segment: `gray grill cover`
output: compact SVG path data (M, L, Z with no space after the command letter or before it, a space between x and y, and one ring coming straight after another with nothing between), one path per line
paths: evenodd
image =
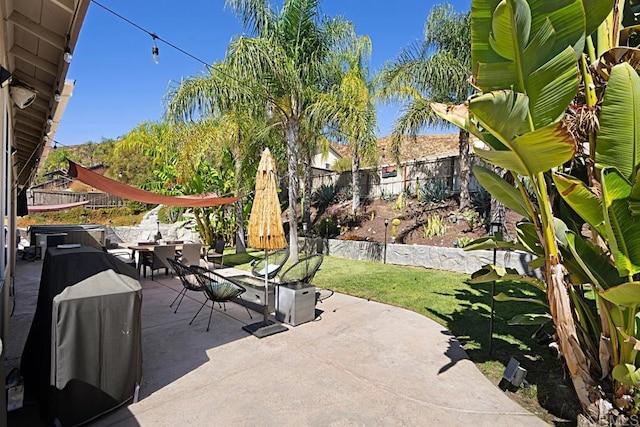
M132 399L136 388L141 379L141 312L142 288L138 280L111 270L105 270L65 289L53 299L52 313L51 372L50 384L53 414L62 425L74 425L91 419Z

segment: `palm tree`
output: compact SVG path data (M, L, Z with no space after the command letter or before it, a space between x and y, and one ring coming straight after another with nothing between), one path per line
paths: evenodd
M231 75L222 62L211 66L208 73L187 78L171 88L167 95L167 104L166 115L169 120L188 122L198 117L214 118L218 124L213 133L214 144L204 145L205 138L197 146L208 153L214 164L224 157L219 154L227 149L232 158L235 180L234 195L241 196L247 193L251 188L260 151L260 146L265 140L268 146L276 146L269 142L274 138L269 133L263 106L254 106L255 99L246 95L251 92ZM245 201L241 198L235 204L236 230L234 239L237 252L242 253L246 251L244 222Z
M385 65L377 77L378 95L383 101L393 101L406 102L402 114L397 120L392 131L392 146L393 154L398 157L401 138L404 134L416 135L419 130L427 126L449 126L432 110L430 103L435 102L454 104L463 103L469 95L468 77L471 73L471 61L470 12L457 13L448 2L433 7L426 20L424 32L424 41L413 44L403 50L395 61ZM469 175L469 133L461 129L459 133L460 191L460 210L470 206L470 199L468 187Z
M272 121L280 126L287 149L287 161L289 216L289 238L292 261L296 261L298 252L297 215L300 149L304 143L301 138L301 131L305 126L306 117L319 91L327 81L328 60L353 33L351 24L338 18L329 20L322 17L318 7L318 0L285 0L279 14L265 0L226 0L225 4L241 19L247 35L242 35L231 42L225 60L234 77L250 88L255 96L262 99L268 110L273 112Z
M371 51L371 40L364 36L358 38L348 51L340 57L341 79L328 94L320 94L318 102L313 108L314 113L321 112L320 116L329 118L329 130L331 134L346 142L350 147L352 151L352 215L356 214L360 206L360 161L362 157L372 160L375 155L377 146L375 133L376 123L376 112L372 97L373 90L367 78L368 70L368 61Z

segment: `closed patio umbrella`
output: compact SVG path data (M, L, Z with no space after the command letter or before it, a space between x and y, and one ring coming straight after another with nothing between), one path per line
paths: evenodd
M282 249L288 246L282 223L282 215L277 193L277 178L275 161L267 147L262 154L256 174L254 200L249 220L248 231L248 243L250 247L265 250L265 265L268 265L268 250ZM270 322L268 318L268 287L267 270L265 267L265 298L263 311L264 315L263 321L242 327L245 330L260 338L288 330L285 326L278 323Z

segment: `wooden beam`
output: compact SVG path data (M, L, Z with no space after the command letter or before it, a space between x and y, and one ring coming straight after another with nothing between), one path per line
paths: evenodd
M16 111L16 120L30 119L30 122L26 123L41 123L46 120L47 116L35 110L26 109L22 110L16 108L14 111Z
M38 129L38 128L28 126L22 122L17 122L14 128L14 131L19 132L22 134L28 135L36 138L40 137L42 132L42 128Z
M43 140L43 137L39 136L32 136L32 134L27 134L17 130L14 131L14 136L23 140L30 140L34 141Z
M55 93L55 88L51 85L43 81L30 76L16 73L14 76L17 80L23 82L32 87L38 91L38 97L45 98L49 101L53 96L54 91Z
M9 17L8 20L56 48L62 52L66 43L66 38L44 27L18 12L14 10Z
M57 65L47 61L28 51L19 46L15 45L10 49L9 54L13 55L56 77L58 76L58 67Z
M39 130L42 130L42 121L37 121L30 118L32 117L21 117L16 120L16 125L21 124L28 127Z
M74 13L73 3L75 2L72 0L50 0L51 2L52 3L56 5L70 14Z

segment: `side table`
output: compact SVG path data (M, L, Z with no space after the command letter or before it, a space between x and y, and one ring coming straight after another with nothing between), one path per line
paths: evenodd
M277 297L278 303L276 307L276 320L295 326L315 319L315 287L307 283L296 282L286 283L277 285Z

